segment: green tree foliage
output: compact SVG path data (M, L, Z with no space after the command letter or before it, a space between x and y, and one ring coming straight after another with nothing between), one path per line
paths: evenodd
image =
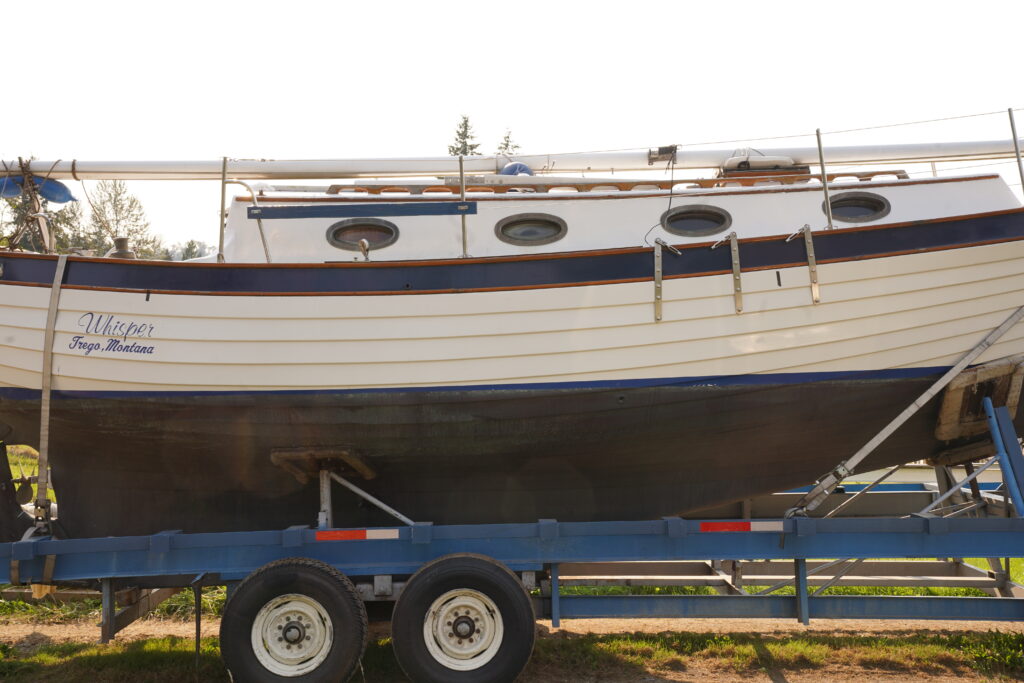
M463 115L456 129L454 143L448 146L448 153L452 156L466 156L479 154L479 144L474 142L475 136L472 130L468 116Z
M18 245L10 245L10 240L19 229L36 219L29 218L31 211L29 202L22 197L4 199L0 204L0 247L9 248L19 248L31 251L43 251L43 246L34 230L25 230ZM41 212L47 215L49 228L54 237L56 251L66 251L75 246L82 236L82 210L79 202L69 202L57 210L53 204L42 198L41 203Z
M120 236L128 237L132 248L139 258L171 258L158 236L151 234L144 210L138 199L129 193L123 181L99 181L90 196L92 200L89 221L85 221L81 202L69 202L59 209L45 199L41 199L41 211L47 215L50 230L53 234L56 252L81 251L103 257L113 246L113 238ZM43 247L33 230L27 230L17 245L10 244L10 239L22 227L32 221L30 202L24 196L0 201L0 247L19 248L30 251L43 251Z
M128 237L130 245L139 258L166 258L168 253L159 236L152 234L141 202L129 192L125 183L119 180L102 180L97 183L95 190L90 193L91 205L90 221L83 237L86 243L80 246L95 250L97 255L102 255L114 247L114 237Z
M507 129L505 134L498 146L495 153L498 155L502 155L511 156L518 152L520 146L512 140L511 131Z

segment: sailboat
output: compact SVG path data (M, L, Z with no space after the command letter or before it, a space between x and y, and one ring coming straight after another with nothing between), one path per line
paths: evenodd
M277 528L315 522L318 509L316 471L329 467L415 520L449 523L650 518L683 513L811 482L868 440L1024 302L1024 209L1004 179L994 173L921 178L888 164L1015 157L1014 140L872 147L685 150L672 146L623 153L299 161L238 160L142 162L36 161L10 164L25 185L69 179L211 179L244 191L225 200L218 251L210 257L182 263L0 250L0 440L45 448L60 503L60 527L70 537ZM970 445L978 430L968 390L930 400L862 463L863 470L913 461ZM1024 326L1010 329L974 362L975 383L1017 405ZM357 497L334 497L334 521L346 525L385 523L381 511ZM679 179L678 171L715 168L711 178ZM331 185L282 185L320 179Z

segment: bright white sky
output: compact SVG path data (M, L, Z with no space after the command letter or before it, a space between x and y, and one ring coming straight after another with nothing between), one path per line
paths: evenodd
M444 155L461 114L469 115L483 152L491 153L507 127L526 153L624 148L825 131L1024 107L1024 67L1017 38L1024 18L1024 3L1016 0L797 2L601 2L510 0L506 2L241 2L180 0L165 2L6 2L1 13L7 65L0 158L127 159L312 158ZM172 243L193 238L216 243L218 183L134 182L129 187L143 202L154 229ZM1010 138L1004 114L937 125L881 130L870 140ZM861 141L838 135L825 138L839 144Z

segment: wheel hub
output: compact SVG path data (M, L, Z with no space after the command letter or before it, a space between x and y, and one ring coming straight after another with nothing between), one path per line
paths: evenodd
M500 647L503 633L503 626L499 610L492 600L481 592L470 589L457 589L444 594L434 601L427 613L424 624L424 637L427 648L436 661L453 670L471 670L479 668L492 659Z
M314 670L329 654L333 641L333 629L325 608L315 599L299 594L289 594L277 597L264 605L253 621L251 639L254 652L261 663L268 671L284 677L297 677Z

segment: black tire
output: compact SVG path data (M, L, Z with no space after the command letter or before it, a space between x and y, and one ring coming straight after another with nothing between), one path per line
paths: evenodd
M399 664L408 677L417 683L498 683L514 680L530 660L535 640L535 617L531 600L517 577L500 563L480 555L461 554L442 557L423 566L409 581L397 601L392 620L393 647ZM500 629L494 616L472 607L462 610L456 609L461 601L494 609L500 617ZM481 621L491 629L475 630L470 620ZM446 661L474 667L467 670L452 668ZM478 640L472 642L469 635L456 634L456 626ZM452 655L446 648L456 648L468 648ZM436 629L453 630L436 637ZM455 626L446 616L457 615ZM496 642L492 635L501 632L500 641ZM428 631L433 635L433 643L428 643ZM483 647L487 642L486 650L477 652L473 649ZM439 600L440 606L431 610Z
M241 582L225 606L220 631L221 656L236 683L262 683L281 682L298 683L343 682L348 679L361 659L367 641L367 618L365 608L350 580L334 568L322 562L306 558L287 558L267 564L251 574ZM289 638L267 638L266 633L278 633ZM315 648L312 653L298 654L304 646ZM287 659L311 655L305 662ZM262 646L258 648L252 641L258 635ZM329 626L333 636L328 640L325 626ZM309 614L316 616L310 626Z

